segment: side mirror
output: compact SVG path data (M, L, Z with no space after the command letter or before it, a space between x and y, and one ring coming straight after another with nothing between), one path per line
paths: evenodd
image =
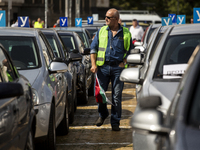
M144 54L140 53L136 54L132 54L128 55L127 59L127 63L139 65L142 65L144 61L143 62Z
M63 62L55 62L53 61L50 65L49 72L50 74L55 73L59 73L66 72L68 69L67 65Z
M82 59L82 55L79 53L73 53L73 52L69 54L69 60L70 62L75 61L83 60Z
M24 91L22 85L18 83L0 83L0 99L7 98L15 97L18 96L16 97L23 95L24 93Z
M163 114L162 112L155 109L147 109L145 110L141 110L135 114L133 116L131 122L131 126L135 129L143 130L151 132L151 133L162 134L164 133L167 134L170 132L170 128L163 126Z
M75 53L79 53L79 50L75 49L74 48L71 52Z
M85 47L84 52L82 55L90 55L90 48L86 48Z
M134 46L142 46L143 43L141 42L134 42Z
M123 70L120 75L120 80L124 82L126 82L138 84L142 84L142 80L140 80L140 69L138 68L127 68Z
M130 50L130 54L136 54L140 53L140 49L136 48L138 49L132 49Z

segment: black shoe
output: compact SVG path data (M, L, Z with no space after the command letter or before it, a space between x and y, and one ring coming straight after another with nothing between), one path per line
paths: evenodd
M104 118L99 117L97 121L96 122L96 126L101 126L104 122L105 120L108 116Z
M119 125L113 125L112 128L113 131L120 131Z

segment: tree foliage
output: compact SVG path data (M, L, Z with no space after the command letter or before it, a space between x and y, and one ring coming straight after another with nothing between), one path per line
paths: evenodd
M192 19L193 17L193 8L196 7L200 7L200 1L198 0L142 0L138 1L134 0L110 0L110 7L116 8L122 10L148 10L151 12L155 12L161 17L167 17L168 15L173 13L181 15L186 15L186 19L188 23L191 17Z

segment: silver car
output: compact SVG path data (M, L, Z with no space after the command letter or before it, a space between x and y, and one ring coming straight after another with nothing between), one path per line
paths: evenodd
M34 105L34 109L37 110L36 121L36 129L35 138L42 140L43 138L45 145L45 149L55 149L56 145L56 128L67 134L69 129L68 122L68 105L66 92L67 88L66 85L67 85L65 77L63 73L67 71L67 65L61 61L57 61L53 60L53 51L51 48L42 32L36 29L14 28L0 28L0 41L7 50L20 74L24 75L30 82L32 86Z
M140 100L140 105L143 109L139 112L133 116L133 120L132 125L134 129L138 132L139 131L145 133L149 136L150 135L157 136L151 144L156 146L154 150L159 150L163 149L170 150L199 150L200 145L199 141L200 133L199 129L200 123L199 115L200 109L200 103L199 99L200 93L200 82L199 78L200 70L199 65L200 67L200 44L196 49L189 61L189 66L181 82L170 106L167 113L166 117L163 116L162 112L156 109L161 103L161 98L157 96L151 97L146 97ZM150 99L153 103L147 103ZM150 141L144 141L145 143ZM152 150L150 147L148 150Z
M162 99L162 104L157 108L165 114L168 109L172 99L174 96L181 78L185 71L187 67L187 63L196 46L200 43L200 33L198 29L200 25L196 24L191 25L182 25L170 26L163 35L158 44L155 48L155 52L153 54L152 59L149 64L145 78L141 80L140 77L141 71L140 73L141 68L129 68L122 71L121 78L122 81L127 81L132 82L137 84L139 83L141 84L141 88L137 90L137 95L138 103L140 103L139 99L148 96L159 95ZM149 143L153 142L154 137L145 136L139 132L134 132L133 137L133 144L135 150L142 148L143 149L147 149L147 147L155 148ZM135 114L141 110L138 104L134 113ZM151 142L144 144L143 139ZM151 101L148 102L151 103Z

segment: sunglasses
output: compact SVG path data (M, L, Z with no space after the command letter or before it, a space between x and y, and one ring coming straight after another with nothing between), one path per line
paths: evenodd
M110 18L114 18L116 17L111 17L105 16L105 18L112 19Z

